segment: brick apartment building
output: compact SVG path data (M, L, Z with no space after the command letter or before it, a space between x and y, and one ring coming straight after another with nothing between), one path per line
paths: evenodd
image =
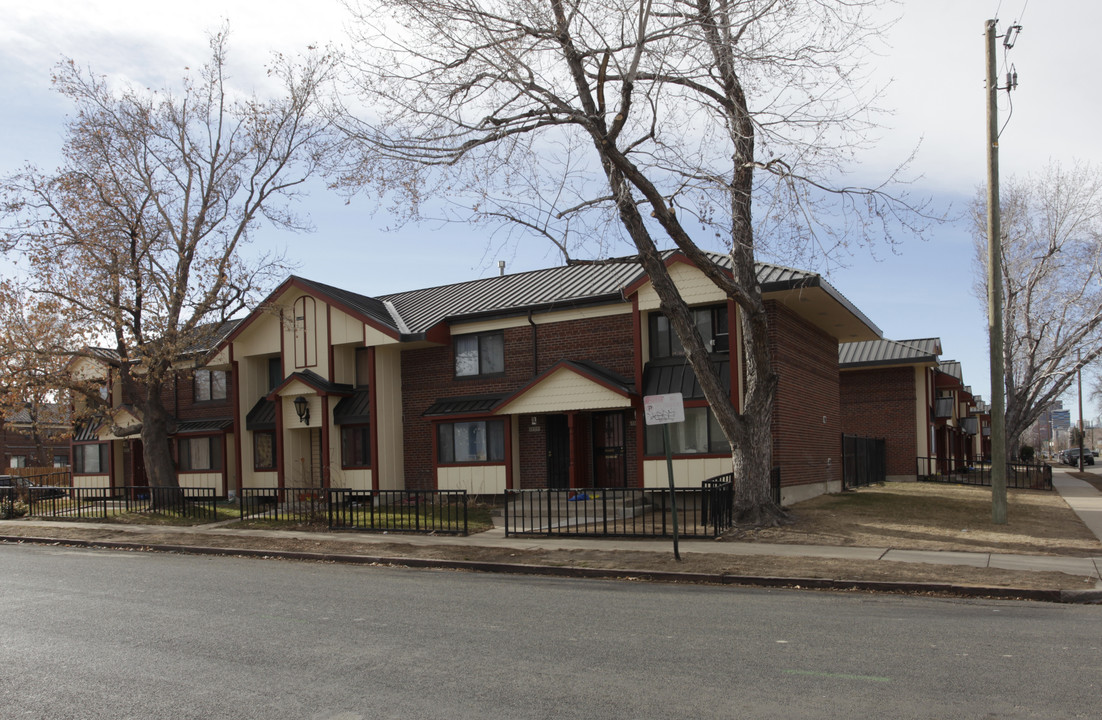
M671 428L676 484L689 487L730 470L730 454L641 265L631 259L594 264L581 263L375 297L296 277L289 278L209 352L201 369L183 370L173 388L181 484L214 486L222 494L248 487L344 487L356 489L464 489L474 494L497 495L509 488L562 487L659 487L667 482L661 434L643 423L642 397L681 391L687 419ZM774 419L774 462L781 470L784 503L840 488L840 436L843 428L838 365L839 341L878 339L879 330L819 275L771 265L760 265L759 276L769 313L771 348L779 381ZM680 253L666 255L671 275L690 305L735 406L741 402L743 377L737 309ZM106 460L77 474L78 485L118 485L136 471L133 446L128 460L121 447L102 451ZM101 427L83 434L78 444L96 446L112 440Z

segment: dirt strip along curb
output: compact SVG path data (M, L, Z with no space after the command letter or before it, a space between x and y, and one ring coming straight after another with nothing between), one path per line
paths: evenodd
M757 576L642 570L568 567L425 558L415 558L200 546L155 544L131 542L49 538L26 536L0 536L0 542L44 544L120 550L168 552L186 554L285 559L348 564L401 566L415 568L453 569L480 572L578 578L656 581L660 582L803 589L866 591L914 594L919 593L934 593L960 597L1012 599L1075 604L1102 604L1102 591L1048 590L958 585L945 583L933 583Z

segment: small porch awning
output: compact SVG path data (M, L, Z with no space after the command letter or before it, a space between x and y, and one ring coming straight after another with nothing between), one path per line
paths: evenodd
M494 407L503 400L504 394L488 394L484 395L457 397L437 399L422 415L426 417L433 416L478 415L485 415L492 414Z
M684 359L650 361L644 368L643 389L644 396L681 393L684 400L705 400L703 391L692 369ZM730 359L713 360L712 364L719 376L723 389L728 396L730 395Z
M355 391L353 395L342 398L335 407L333 412L335 425L354 424L365 424L370 422L370 391L365 389Z
M246 416L245 428L249 431L267 431L276 429L275 402L262 397L253 407Z
M220 418L216 419L210 419L187 421L178 421L176 425L175 435L189 435L212 434L223 432L233 426L233 422L232 418Z
M598 364L586 361L564 360L556 364L510 396L495 410L495 414L541 414L577 411L596 411L632 407L633 386L630 380Z

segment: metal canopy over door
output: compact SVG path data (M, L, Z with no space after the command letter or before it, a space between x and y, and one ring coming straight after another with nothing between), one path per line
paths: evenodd
M565 414L546 415L547 471L547 487L553 489L565 489L569 487L570 473L570 436L568 420Z
M608 488L625 487L627 475L625 458L626 454L624 430L624 414L619 411L593 414L593 442L594 486Z

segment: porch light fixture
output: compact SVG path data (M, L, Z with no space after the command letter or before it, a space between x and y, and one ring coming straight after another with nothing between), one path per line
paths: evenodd
M304 396L297 396L293 402L297 416L305 425L309 425L310 417L308 402Z

